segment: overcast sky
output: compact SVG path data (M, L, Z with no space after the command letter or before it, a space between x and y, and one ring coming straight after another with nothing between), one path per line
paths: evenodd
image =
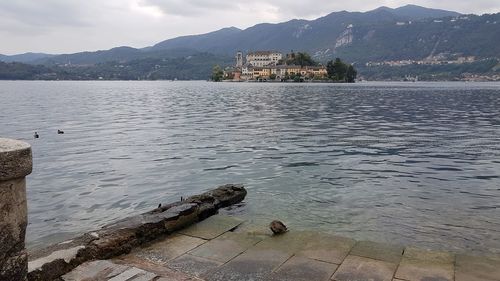
M175 36L203 33L230 26L246 28L258 23L265 22L275 23L296 18L313 19L331 12L343 10L354 11L366 11L382 6L399 7L410 3L427 7L453 10L464 13L474 13L479 14L500 12L500 0L415 0L411 2L404 1L360 0L339 1L333 0L303 0L297 1L285 0L114 0L0 0L0 54L13 54L26 52L71 53L87 50L91 51L119 46L145 47Z

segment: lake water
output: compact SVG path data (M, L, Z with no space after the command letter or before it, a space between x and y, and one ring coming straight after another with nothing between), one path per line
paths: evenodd
M31 247L62 240L122 218L155 208L159 203L172 202L226 183L244 183L249 192L245 204L229 211L257 223L266 224L275 217L287 223L291 229L305 229L332 232L356 238L462 251L500 253L500 84L450 83L362 83L353 85L178 82L0 82L0 136L26 140L33 145L34 171L28 178L29 225L27 238ZM31 138L35 130L41 135L40 140ZM57 135L57 129L65 130L65 135Z

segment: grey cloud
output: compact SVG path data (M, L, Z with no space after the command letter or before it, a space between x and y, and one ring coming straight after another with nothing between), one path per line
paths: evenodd
M288 18L293 17L304 18L322 15L335 11L345 10L354 11L365 11L382 6L389 6L394 8L409 4L414 4L428 7L452 10L456 9L458 12L469 13L499 12L500 8L500 3L496 0L475 0L474 2L463 0L416 0L409 2L398 0L386 0L376 1L356 0L344 1L316 0L312 3L305 1L275 0L271 1L265 0L234 0L230 1L224 0L140 0L140 5L153 6L158 7L166 14L181 16L197 16L201 14L208 15L217 13L221 11L240 13L247 12L251 10L272 8L272 12L279 18Z
M142 0L138 3L145 6L154 6L159 8L166 14L178 16L186 16L190 17L195 16L201 14L224 11L228 11L234 9L238 9L238 2L244 2L242 1L233 1L211 0Z
M41 27L49 26L72 25L84 25L88 23L82 13L81 5L73 5L70 1L58 0L46 0L42 1L22 0L8 1L10 0L0 0L0 16L4 19L17 22L21 25Z
M170 38L183 35L205 33L229 26L244 28L263 22L279 22L297 18L312 19L336 11L346 10L351 11L367 11L380 6L399 7L410 3L427 7L454 10L464 13L489 13L500 12L500 0L413 0L409 2L398 0L379 0L375 1L357 0L342 1L326 0L303 0L299 1L283 0L113 0L0 0L0 53L39 52L63 53L102 49L123 45L142 47Z

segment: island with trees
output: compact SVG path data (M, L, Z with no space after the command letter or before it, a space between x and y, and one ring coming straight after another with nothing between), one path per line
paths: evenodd
M348 83L354 83L357 76L357 72L353 65L345 63L339 58L327 62L326 66L316 61L306 52L292 52L284 56L280 52L268 51L248 52L244 63L242 52L238 52L236 56L236 65L222 69L218 64L213 68L211 80L216 82L225 81L232 81L239 82L243 81L262 82L325 82Z

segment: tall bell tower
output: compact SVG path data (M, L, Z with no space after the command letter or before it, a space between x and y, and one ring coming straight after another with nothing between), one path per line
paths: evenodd
M241 51L238 51L236 55L236 66L237 68L241 68L243 65L243 56Z

